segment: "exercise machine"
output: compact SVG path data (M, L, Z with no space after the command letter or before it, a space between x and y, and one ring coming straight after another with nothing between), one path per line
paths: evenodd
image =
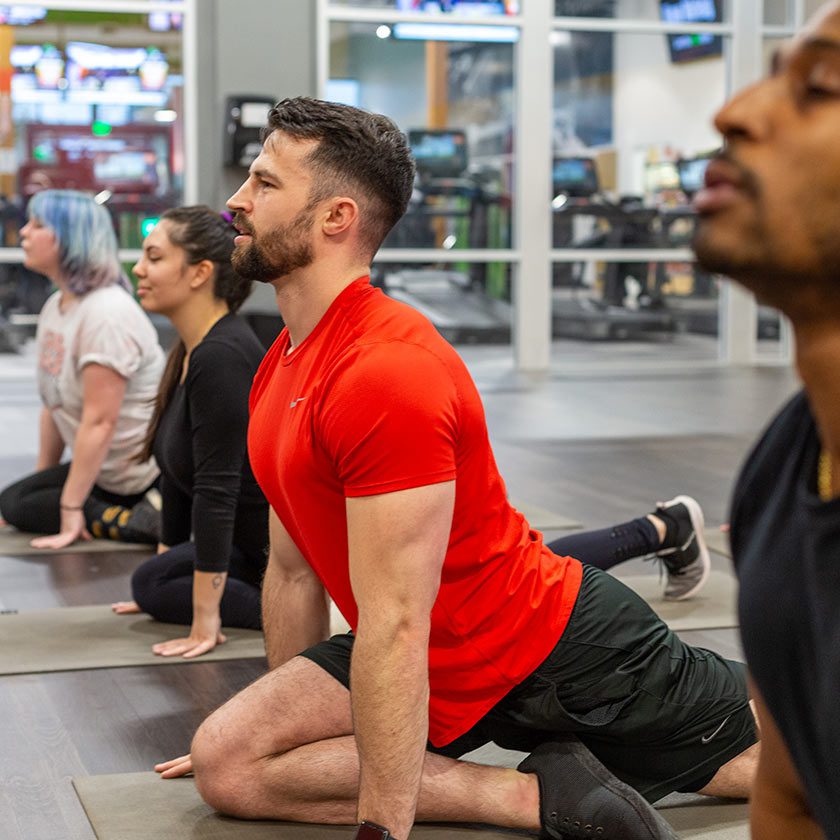
M556 264L553 273L552 308L552 328L554 336L604 340L638 339L672 334L675 328L674 321L661 299L650 293L647 277L650 267L646 262L608 262L603 270L601 298L593 297L591 284L584 281L585 263ZM655 247L657 210L646 206L637 198L627 197L617 202L610 201L601 191L595 161L587 157L557 157L553 163L553 198L551 203L555 247L596 248Z
M416 163L417 174L414 193L407 212L386 240L383 247L447 248L452 250L452 261L458 267L458 248L481 248L500 245L489 231L509 238L509 233L498 230L506 224L506 199L478 174L470 172L466 134L456 129L417 129L408 131L408 138ZM509 302L489 295L487 291L487 264L468 264L455 268L417 268L407 264L385 265L376 280L388 295L410 305L428 317L438 330L452 343L493 343L510 341L512 310Z

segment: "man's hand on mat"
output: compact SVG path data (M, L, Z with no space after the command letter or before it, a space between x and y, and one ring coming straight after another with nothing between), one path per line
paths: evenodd
M154 770L160 774L162 778L170 779L171 778L178 778L192 773L192 764L191 755L188 754L171 760L155 765Z
M66 547L79 540L89 541L93 538L87 530L83 512L79 510L73 510L61 509L61 529L59 533L54 535L36 538L30 541L30 545L35 548L43 548L56 550Z
M133 600L131 601L121 601L110 604L112 611L117 614L133 614L142 612L141 607Z
M194 616L191 632L189 637L171 640L153 645L152 649L155 654L163 656L181 656L186 659L197 657L214 649L217 645L225 642L226 638L221 632L221 618L217 615L209 617Z

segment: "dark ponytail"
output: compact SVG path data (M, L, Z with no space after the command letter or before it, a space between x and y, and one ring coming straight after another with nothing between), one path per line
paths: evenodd
M187 264L194 265L205 260L211 260L215 266L213 282L215 298L226 302L231 312L236 312L251 292L252 281L244 279L235 272L231 264L231 259L236 231L230 224L230 215L220 214L205 205L195 205L167 210L160 218L169 222L168 233L171 242L185 251Z
M214 263L213 288L215 297L225 302L231 312L236 312L251 292L252 282L238 275L230 263L236 231L230 224L230 218L227 214L221 215L205 204L168 209L160 218L169 222L167 234L171 242L184 250L187 263L192 266L207 259ZM179 340L169 353L156 398L153 413L137 461L144 462L152 458L154 441L162 416L180 379L186 352L183 342Z

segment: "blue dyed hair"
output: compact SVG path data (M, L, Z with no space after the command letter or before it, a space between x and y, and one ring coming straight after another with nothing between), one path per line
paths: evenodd
M52 230L56 236L59 252L59 270L70 292L80 296L96 289L115 284L130 290L131 286L119 262L117 242L112 221L108 211L87 194L72 190L45 190L34 195L28 206L28 215Z

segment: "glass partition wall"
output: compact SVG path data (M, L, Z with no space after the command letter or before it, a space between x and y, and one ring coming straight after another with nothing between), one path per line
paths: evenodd
M480 345L510 342L515 368L542 371L570 360L601 359L620 353L622 360L733 363L788 360L787 326L775 314L693 263L691 195L701 186L707 158L720 144L711 120L730 92L761 76L765 52L797 31L817 0L518 0L318 0L318 87L322 97L388 113L407 134L418 162L418 179L410 212L385 243L376 260L375 281L421 308L449 309L453 317L439 328L453 343ZM497 321L484 332L465 328L492 311Z
M515 48L521 27L517 3L489 2L479 3L347 2L321 8L322 37L327 45L322 64L321 89L324 98L387 114L405 131L417 163L417 179L408 211L385 241L373 267L373 281L391 295L422 310L452 343L510 346L512 329L512 245L515 204L514 163L516 151Z
M194 21L193 0L181 2L63 2L0 4L0 217L3 226L0 253L0 316L6 321L26 323L34 318L49 291L49 283L20 266L19 230L25 220L27 204L36 192L53 187L90 191L111 212L124 264L135 262L144 233L165 209L194 200L195 124Z

